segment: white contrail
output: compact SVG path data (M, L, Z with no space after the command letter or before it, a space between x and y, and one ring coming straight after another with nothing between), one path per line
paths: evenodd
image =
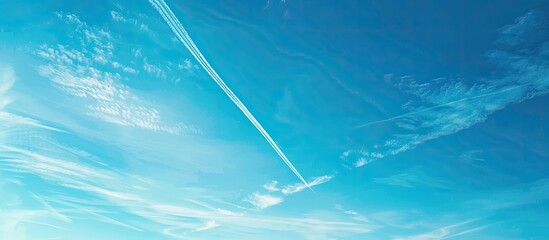
M280 157L300 180L309 188L310 188L309 184L304 179L293 165L288 159L279 147L262 126L255 118L240 100L225 83L222 79L210 65L188 34L187 32L175 15L167 5L164 0L148 0L160 14L178 38L192 54L195 58L211 77L244 114L263 136Z
M387 122L413 115L432 110L438 108L446 106L449 106L458 103L470 100L472 100L502 93L519 88L528 86L526 85L520 85L512 87L503 89L499 91L494 92L466 98L464 98L446 103L430 107L416 111L407 113L393 117L382 120L375 121L367 123L357 126L357 128L361 128L376 124Z

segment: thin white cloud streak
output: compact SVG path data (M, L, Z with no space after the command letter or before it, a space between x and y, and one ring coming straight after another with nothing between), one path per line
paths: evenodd
M251 229L265 229L277 231L293 231L305 235L310 234L314 234L314 231L332 232L363 233L373 231L377 226L361 223L362 224L348 222L330 221L326 221L310 218L294 218L276 217L252 215L236 216L227 216L215 214L209 212L171 205L160 205L151 203L148 207L153 211L140 212L143 217L155 219L158 222L162 222L166 224L177 226L179 224L176 217L207 219L215 220L217 222L222 222L222 225L244 226Z
M303 190L308 187L304 184L298 183L294 184L285 186L280 190L284 195L288 195L303 191ZM334 175L324 175L322 176L316 177L310 182L307 184L311 187L325 183L329 181L334 178Z
M7 92L11 88L15 81L16 77L15 78L15 73L12 67L11 66L7 66L1 63L0 64L0 96ZM0 109L7 104L2 104L5 102L9 102L9 99L4 100L3 98L0 105Z
M0 163L7 167L16 167L17 170L23 170L38 173L46 177L57 180L66 180L73 183L76 178L80 178L84 179L88 177L91 177L97 180L101 179L102 180L109 181L115 178L95 170L94 168L89 167L73 162L65 161L56 159L23 149L9 146L0 146L0 153L9 152L16 154L9 159L5 159Z
M51 224L41 224L34 220L38 219L50 217L50 212L43 210L13 210L3 209L0 213L0 239L21 240L32 239L27 232L27 228L25 227L25 223L38 224L59 229L60 227ZM42 239L46 236L41 236Z
M42 124L37 121L36 120L3 111L3 109L9 105L13 101L8 95L7 97L7 93L12 87L16 80L16 74L13 68L6 64L0 63L0 122L6 122L22 124L26 125L40 128L60 132L64 132L62 130ZM4 132L4 129L0 127L0 131Z
M256 208L263 209L282 203L285 199L278 197L274 196L265 194L253 193L255 194L250 195L246 200L256 207Z
M424 187L430 188L449 189L453 189L448 182L433 177L421 170L416 168L417 169L413 169L389 176L380 178L373 178L372 181L373 183L390 185L409 188Z
M497 211L503 209L526 205L531 205L539 203L540 199L543 199L549 196L549 178L545 178L540 180L526 184L523 184L500 190L488 192L479 198L466 202L466 205L473 206L476 208L492 211Z
M152 6L158 11L177 37L192 54L195 58L211 77L233 102L244 114L263 136L279 156L299 179L310 189L309 185L289 160L276 143L262 126L247 108L225 83L221 77L217 73L210 65L206 59L202 54L178 19L167 5L164 0L149 0Z
M5 112L5 108L13 101L7 94L11 89L16 80L16 76L15 72L11 66L7 64L0 62L0 124L0 143L0 147L10 141L9 135L13 133L15 128L9 125L16 123L22 124L23 123L32 123L30 125L34 125L38 126L41 124L34 122L30 119L23 118L19 116Z
M29 220L24 220L20 222L29 223L30 223L34 224L48 227L53 228L60 230L64 230L64 228L54 225L42 222L35 221Z
M199 232L207 230L218 227L218 226L222 226L216 222L217 221L211 220L206 222L205 221L204 226L200 227L194 230L197 232Z
M442 239L448 239L464 235L479 231L480 231L486 228L489 225L485 225L477 227L462 231L452 235L450 235Z
M6 112L0 112L0 122L9 122L21 124L34 127L45 129L58 132L66 132L66 131L53 127L45 125L33 119L25 117Z
M57 210L50 205L47 201L42 198L31 192L31 196L32 196L40 203L50 212L57 218L65 222L72 222L72 220L68 217L66 215L62 214Z
M80 208L81 211L85 212L94 216L100 221L104 222L108 224L112 224L140 232L144 232L144 230L128 224L122 222L112 218L95 212L85 208Z
M66 229L54 224L56 219L60 219L60 213L47 204L46 209L24 209L23 201L19 200L14 205L0 206L0 207L5 208L0 211L0 239L6 239L15 240L19 239L23 240L28 239L35 239L26 231L29 229L36 229L37 225L44 227L53 228L59 230L64 230ZM44 206L43 199L42 199L34 195L34 197ZM40 238L45 239L45 234L42 234ZM18 193L16 198L20 200L20 196ZM66 224L70 221L65 221L62 219ZM1 182L0 185L4 185Z
M416 111L403 114L382 120L381 120L370 122L357 126L357 128L361 128L381 123L388 122L399 119L414 115L421 113L430 111L438 108L445 107L464 102L471 100L473 100L490 96L504 93L519 88L526 87L529 85L518 85L520 86L515 86L503 89L503 90L498 91L471 97L464 98L446 103L426 108Z
M406 237L394 237L393 240L438 240L447 239L468 234L479 231L484 229L488 226L486 225L475 227L468 228L462 229L466 226L472 223L478 219L470 219L464 221L453 224L436 229L429 232L424 233Z
M370 223L371 221L366 217L353 210L348 210L344 209L341 205L337 204L336 203L335 207L337 210L347 215L351 216L351 220L352 219L359 222Z
M199 201L191 199L186 199L186 201L190 202L199 206L216 212L222 215L234 216L238 216L243 214L241 213L237 213L232 211L217 207L212 206L209 204Z

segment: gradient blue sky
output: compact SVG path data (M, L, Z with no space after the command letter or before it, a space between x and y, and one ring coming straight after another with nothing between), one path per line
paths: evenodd
M314 191L306 187L180 41L155 7L156 0L86 1L0 1L0 140L0 239L16 240L25 239L357 239L549 239L549 121L549 4L545 1L327 1L279 0L235 1L166 1L205 58L271 136Z

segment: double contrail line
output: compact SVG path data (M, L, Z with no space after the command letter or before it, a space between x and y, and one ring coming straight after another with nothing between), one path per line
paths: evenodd
M299 179L309 188L311 188L307 182L288 159L279 147L267 132L240 100L225 83L222 79L211 66L202 54L178 19L167 5L164 0L149 0L153 7L160 13L162 17L172 30L180 41L182 42L209 75L226 94L231 99L263 136L279 156Z

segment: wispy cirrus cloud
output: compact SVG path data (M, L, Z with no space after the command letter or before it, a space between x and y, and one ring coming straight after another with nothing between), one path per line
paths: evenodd
M34 179L41 179L41 186L47 185L57 189L45 197L36 193L31 194L49 214L45 221L52 222L48 219L58 219L61 228L66 225L65 219L85 219L104 223L137 232L151 231L173 238L196 238L209 231L216 231L229 236L241 236L233 229L240 229L245 232L250 231L295 231L307 239L328 239L339 236L345 236L373 231L376 227L363 223L327 220L308 217L277 217L260 214L255 211L249 212L245 209L238 208L234 211L223 207L211 200L207 203L197 200L169 202L162 198L154 197L171 190L165 186L157 188L158 183L151 180L134 181L143 178L138 175L119 171L112 167L98 164L105 161L96 156L74 149L67 154L66 150L72 148L58 143L52 145L53 139L35 139L41 143L34 147L20 147L7 144L0 147L0 158L7 160L0 161L2 173L9 173L24 177L33 176ZM260 208L276 205L284 200L280 197L257 193L251 200ZM121 214L142 218L140 222L127 221ZM34 217L25 220L38 221L41 219ZM116 209L116 212L104 211L108 209Z
M0 237L6 239L21 240L30 239L29 231L38 227L54 228L57 231L64 229L56 225L50 221L51 213L46 210L24 209L13 210L9 209L3 209L0 213Z
M526 184L522 184L502 189L491 191L487 191L487 194L476 199L466 202L465 205L469 206L473 206L476 208L480 208L487 211L493 211L520 206L529 205L534 205L546 201L549 194L549 178L546 178Z
M383 184L404 187L409 188L424 187L444 189L451 189L450 183L430 176L420 169L419 168L415 168L410 170L395 174L387 177L377 178L372 179L372 182L379 184Z
M157 199L151 199L149 190L142 188L133 188L129 185L140 184L129 180L134 178L121 172L116 172L107 168L89 168L79 161L50 156L12 147L3 147L0 152L0 156L15 160L7 162L2 162L2 171L20 174L28 174L36 176L51 184L69 189L73 193L70 197L50 195L46 199L34 195L50 213L51 217L57 217L62 211L63 219L69 219L80 216L137 231L143 231L144 224L133 225L123 220L110 217L89 206L118 206L124 209L120 211L140 217L164 227L158 231L173 238L182 238L215 228L230 227L222 230L231 232L234 227L245 229L256 229L282 231L296 231L306 235L316 231L312 229L323 229L325 236L364 233L372 230L369 226L350 222L340 222L328 221L312 218L297 218L275 217L250 213L231 214L227 211L220 212L220 207L201 203L196 206L196 201L189 201L194 205L164 203ZM281 198L260 194L256 194L254 199L250 199L260 208L264 208L281 203ZM74 191L79 191L86 194L86 199L75 197ZM55 209L48 201L56 204ZM60 167L68 165L68 169Z
M48 62L38 67L38 73L49 79L65 92L71 95L81 98L86 101L87 114L108 122L121 125L174 134L179 134L184 132L195 133L200 132L196 127L178 123L167 123L162 119L160 111L138 96L128 87L122 84L122 76L115 69L123 72L138 73L134 69L123 65L113 59L113 51L115 50L110 33L97 27L90 27L76 16L71 14L65 15L58 13L58 17L70 24L76 25L75 32L84 36L79 50L78 45L72 46L59 45L55 46L43 45L34 53ZM108 62L112 63L112 69L104 66ZM91 52L85 49L94 49ZM146 71L148 65L144 65Z
M398 237L394 237L393 240L435 240L450 239L456 237L465 235L480 231L486 228L488 225L474 226L470 226L476 219L470 219L464 221L449 225L441 227L437 229L427 232L410 236L402 237L403 236Z
M532 11L519 18L514 23L500 29L499 48L487 53L487 59L505 71L501 72L496 72L486 80L470 85L458 79L447 83L439 81L425 82L418 82L410 76L401 77L397 86L414 97L414 103L405 105L409 112L393 117L363 124L357 127L362 128L377 124L392 122L402 129L402 133L394 134L383 143L378 145L372 150L355 150L360 156L353 160L356 167L363 166L367 163L412 149L425 142L469 128L478 123L485 121L490 114L511 104L521 102L539 96L547 94L549 90L549 41L549 31L543 27L546 22L540 12Z

